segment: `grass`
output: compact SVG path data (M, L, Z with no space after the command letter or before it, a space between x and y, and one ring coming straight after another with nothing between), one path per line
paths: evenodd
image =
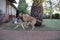
M55 31L53 30L58 31L60 31L60 19L43 19L43 25L41 27L37 27L33 30L37 31L41 31L39 30L45 31L45 30L49 31L50 30ZM9 30L18 30L18 31L22 30L23 31L22 27L19 27L16 29L13 28L16 26L9 23L2 28L2 29ZM29 29L24 29L26 30L30 30L32 28L27 28Z

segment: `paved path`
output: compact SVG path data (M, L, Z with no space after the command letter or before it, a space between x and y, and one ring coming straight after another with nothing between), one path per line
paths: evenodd
M0 30L0 40L60 40L60 31L16 31L4 30Z

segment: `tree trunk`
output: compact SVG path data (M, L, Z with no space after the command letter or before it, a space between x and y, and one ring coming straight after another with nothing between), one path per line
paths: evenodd
M34 1L31 9L31 16L36 18L37 19L41 20L40 21L44 21L42 20L43 18L43 8L42 3L40 3L36 1L35 3ZM42 24L42 22L41 23L37 21L36 25L34 26L41 26Z

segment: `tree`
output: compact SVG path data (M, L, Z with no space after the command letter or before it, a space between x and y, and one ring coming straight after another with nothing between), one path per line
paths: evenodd
M56 10L59 11L60 11L60 0L56 6Z
M43 18L43 9L42 2L45 0L33 0L33 2L31 10L31 16L37 18L35 19L39 19L41 22ZM41 26L42 23L39 23L37 20L36 26Z
M44 9L45 13L49 13L50 17L51 20L52 18L53 9L52 6L53 6L51 0L46 0L45 3L45 8Z
M19 4L18 7L19 11L25 13L25 14L28 13L27 10L27 6L29 5L26 4L26 0L19 0Z
M56 11L56 5L58 4L59 0L49 0L50 6L50 19L52 19L52 15L54 11L55 9Z
M56 5L58 4L59 1L58 0L47 0L45 1L46 4L45 4L45 11L46 9L48 10L46 12L48 12L50 16L50 19L52 19L53 12L56 10ZM49 4L47 5L47 4ZM49 12L48 11L49 11Z

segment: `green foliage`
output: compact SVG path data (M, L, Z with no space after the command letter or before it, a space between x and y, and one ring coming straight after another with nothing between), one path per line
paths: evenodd
M59 19L60 14L56 13L55 16L56 19Z
M19 0L19 4L18 7L19 11L25 13L25 14L28 13L27 10L27 6L29 5L26 4L26 0Z
M52 15L52 18L55 19L60 19L60 14L58 13L56 13Z

